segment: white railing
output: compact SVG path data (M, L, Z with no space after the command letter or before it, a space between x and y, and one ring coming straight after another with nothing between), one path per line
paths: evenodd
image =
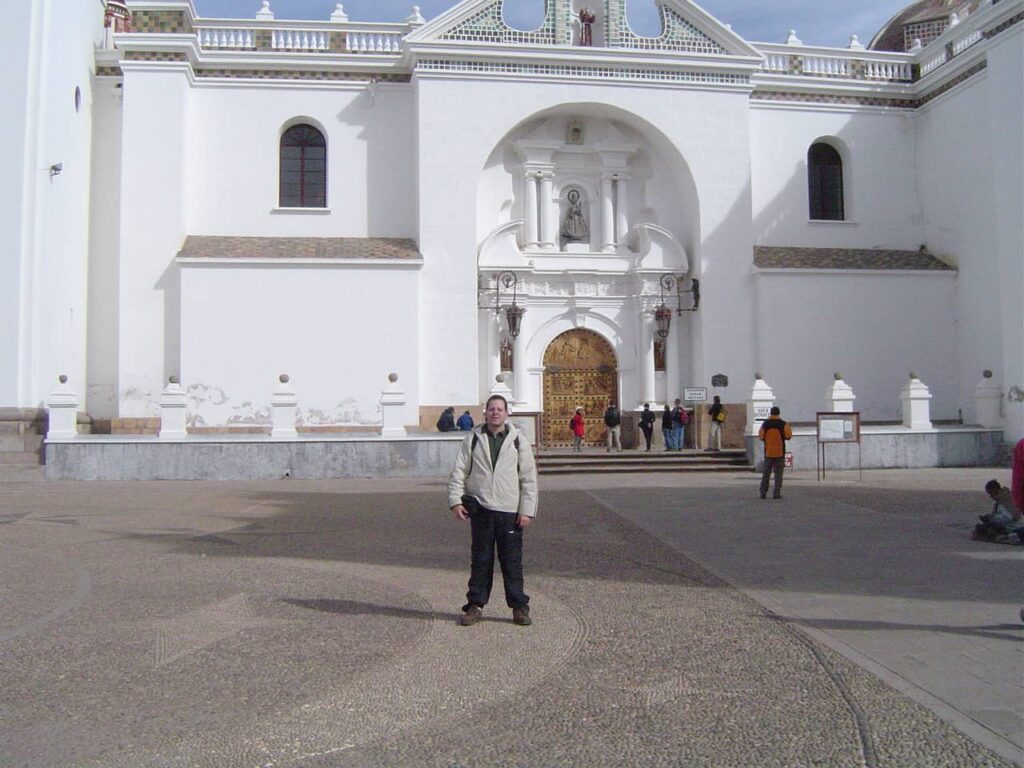
M949 60L945 47L941 47L936 55L923 61L920 66L920 75L922 77L937 69Z
M788 73L790 70L790 62L791 58L788 54L768 53L765 58L764 69L769 72L775 72Z
M252 29L204 28L198 30L199 43L201 47L208 48L237 49L255 49L255 37Z
M983 36L981 29L973 31L961 38L953 42L953 56L958 55L981 40Z
M804 56L803 61L803 74L812 76L851 77L851 59L843 57L827 56Z
M272 30L272 49L277 50L297 51L306 52L325 51L329 50L329 33L325 31L291 30Z
M346 34L348 51L363 53L401 53L403 34L391 32L371 32L349 31Z
M864 74L865 78L871 80L894 81L911 81L913 76L912 65L908 62L900 62L866 61Z

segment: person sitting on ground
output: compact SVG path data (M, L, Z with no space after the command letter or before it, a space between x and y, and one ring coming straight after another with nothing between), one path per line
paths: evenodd
M443 411L436 424L437 429L441 432L448 432L456 430L454 415L454 407L448 407Z
M1010 489L1001 486L999 482L993 479L986 483L985 490L994 502L992 511L988 514L979 516L980 523L975 526L973 538L990 541L999 537L1008 535L1021 525L1021 513L1015 508Z
M471 431L475 425L469 410L465 410L463 414L458 418L457 426L460 431Z

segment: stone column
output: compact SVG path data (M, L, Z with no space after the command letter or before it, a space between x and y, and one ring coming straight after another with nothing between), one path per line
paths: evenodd
M932 428L930 417L930 402L931 396L929 388L918 379L915 373L911 373L908 383L904 387L901 392L903 424L911 430L927 430Z
M487 362L487 379L492 381L500 372L501 317L489 309L485 310L487 320L486 325Z
M525 190L525 223L526 230L524 248L535 248L539 245L537 179L534 173L527 173L524 180Z
M680 356L677 343L673 338L671 330L666 340L666 401L671 405L676 398L682 399L680 361Z
M186 421L188 399L176 376L172 376L162 394L160 401L161 425L158 437L161 440L181 440L187 437Z
M286 374L281 374L277 385L272 396L272 427L271 438L276 439L296 439L298 435L296 428L297 402L297 396L290 384L290 377Z
M601 250L607 252L615 252L613 185L612 177L605 176L601 182L601 202L602 220L601 225L602 231Z
M1003 394L1000 386L993 379L992 370L984 370L983 378L975 388L975 402L977 423L983 427L990 428L1001 428L1005 425L1002 410L1002 404Z
M381 437L403 437L407 434L404 427L402 414L406 401L406 396L398 382L398 374L392 372L388 377L388 384L382 394L380 402L382 413L382 422Z
M641 400L653 405L656 401L656 375L654 353L654 344L656 331L653 320L647 312L640 312L640 344L639 349L641 380Z
M525 334L521 332L519 336L513 339L513 376L514 402L518 404L523 404L527 402L527 369L525 357L525 349L526 345Z
M557 250L557 217L555 216L553 196L553 178L551 173L544 173L540 180L540 247L546 250Z
M78 401L77 396L68 384L68 376L61 374L59 378L59 385L50 395L47 402L48 412L48 425L47 440L74 439L77 435L77 413Z
M618 245L624 247L628 236L629 228L627 213L628 183L627 179L623 177L619 177L616 182L615 186L616 200L616 241Z
M769 417L771 408L776 404L773 390L763 379L760 373L755 373L755 380L748 398L746 410L747 435L757 436L762 422Z
M826 398L825 410L840 413L853 413L853 402L856 398L851 387L844 382L842 376L839 372L834 374L834 380L832 385L826 392Z

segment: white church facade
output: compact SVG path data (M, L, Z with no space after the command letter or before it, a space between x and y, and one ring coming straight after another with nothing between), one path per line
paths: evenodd
M912 370L929 387L934 421L978 424L975 391L986 369L999 393L999 423L1008 442L1024 437L1024 0L919 0L899 15L866 47L854 39L846 49L748 42L689 0L658 0L664 30L659 37L636 36L625 18L625 0L548 0L545 23L535 31L514 30L503 19L502 0L464 0L429 22L415 12L402 24L351 22L341 7L325 22L276 20L268 3L252 20L199 19L190 0L43 0L7 9L17 38L4 55L12 109L5 126L1 216L8 245L0 255L0 409L23 424L38 420L63 374L96 431L153 431L168 378L177 376L187 397L188 429L196 434L268 429L278 375L287 372L299 400L299 427L323 432L381 429L381 393L393 372L404 395L400 421L409 429L430 428L442 408L478 409L500 376L516 411L537 414L541 443L556 445L572 408L616 402L623 411L669 402L696 387L740 407L759 373L790 420L812 421L836 370L853 386L864 421L899 422L900 392Z

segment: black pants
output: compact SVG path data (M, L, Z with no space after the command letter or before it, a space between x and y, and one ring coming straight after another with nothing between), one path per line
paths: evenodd
M641 424L641 430L643 434L646 444L646 449L650 451L653 431L653 426Z
M766 495L769 485L769 479L774 471L774 484L773 497L780 497L783 483L784 463L784 457L768 458L764 459L760 489L761 498Z
M511 608L526 608L530 598L525 594L522 561L523 530L516 525L517 514L488 510L479 506L470 518L472 537L472 562L467 601L463 611L474 605L482 607L488 603L493 582L495 547L497 552L502 574L507 605Z

